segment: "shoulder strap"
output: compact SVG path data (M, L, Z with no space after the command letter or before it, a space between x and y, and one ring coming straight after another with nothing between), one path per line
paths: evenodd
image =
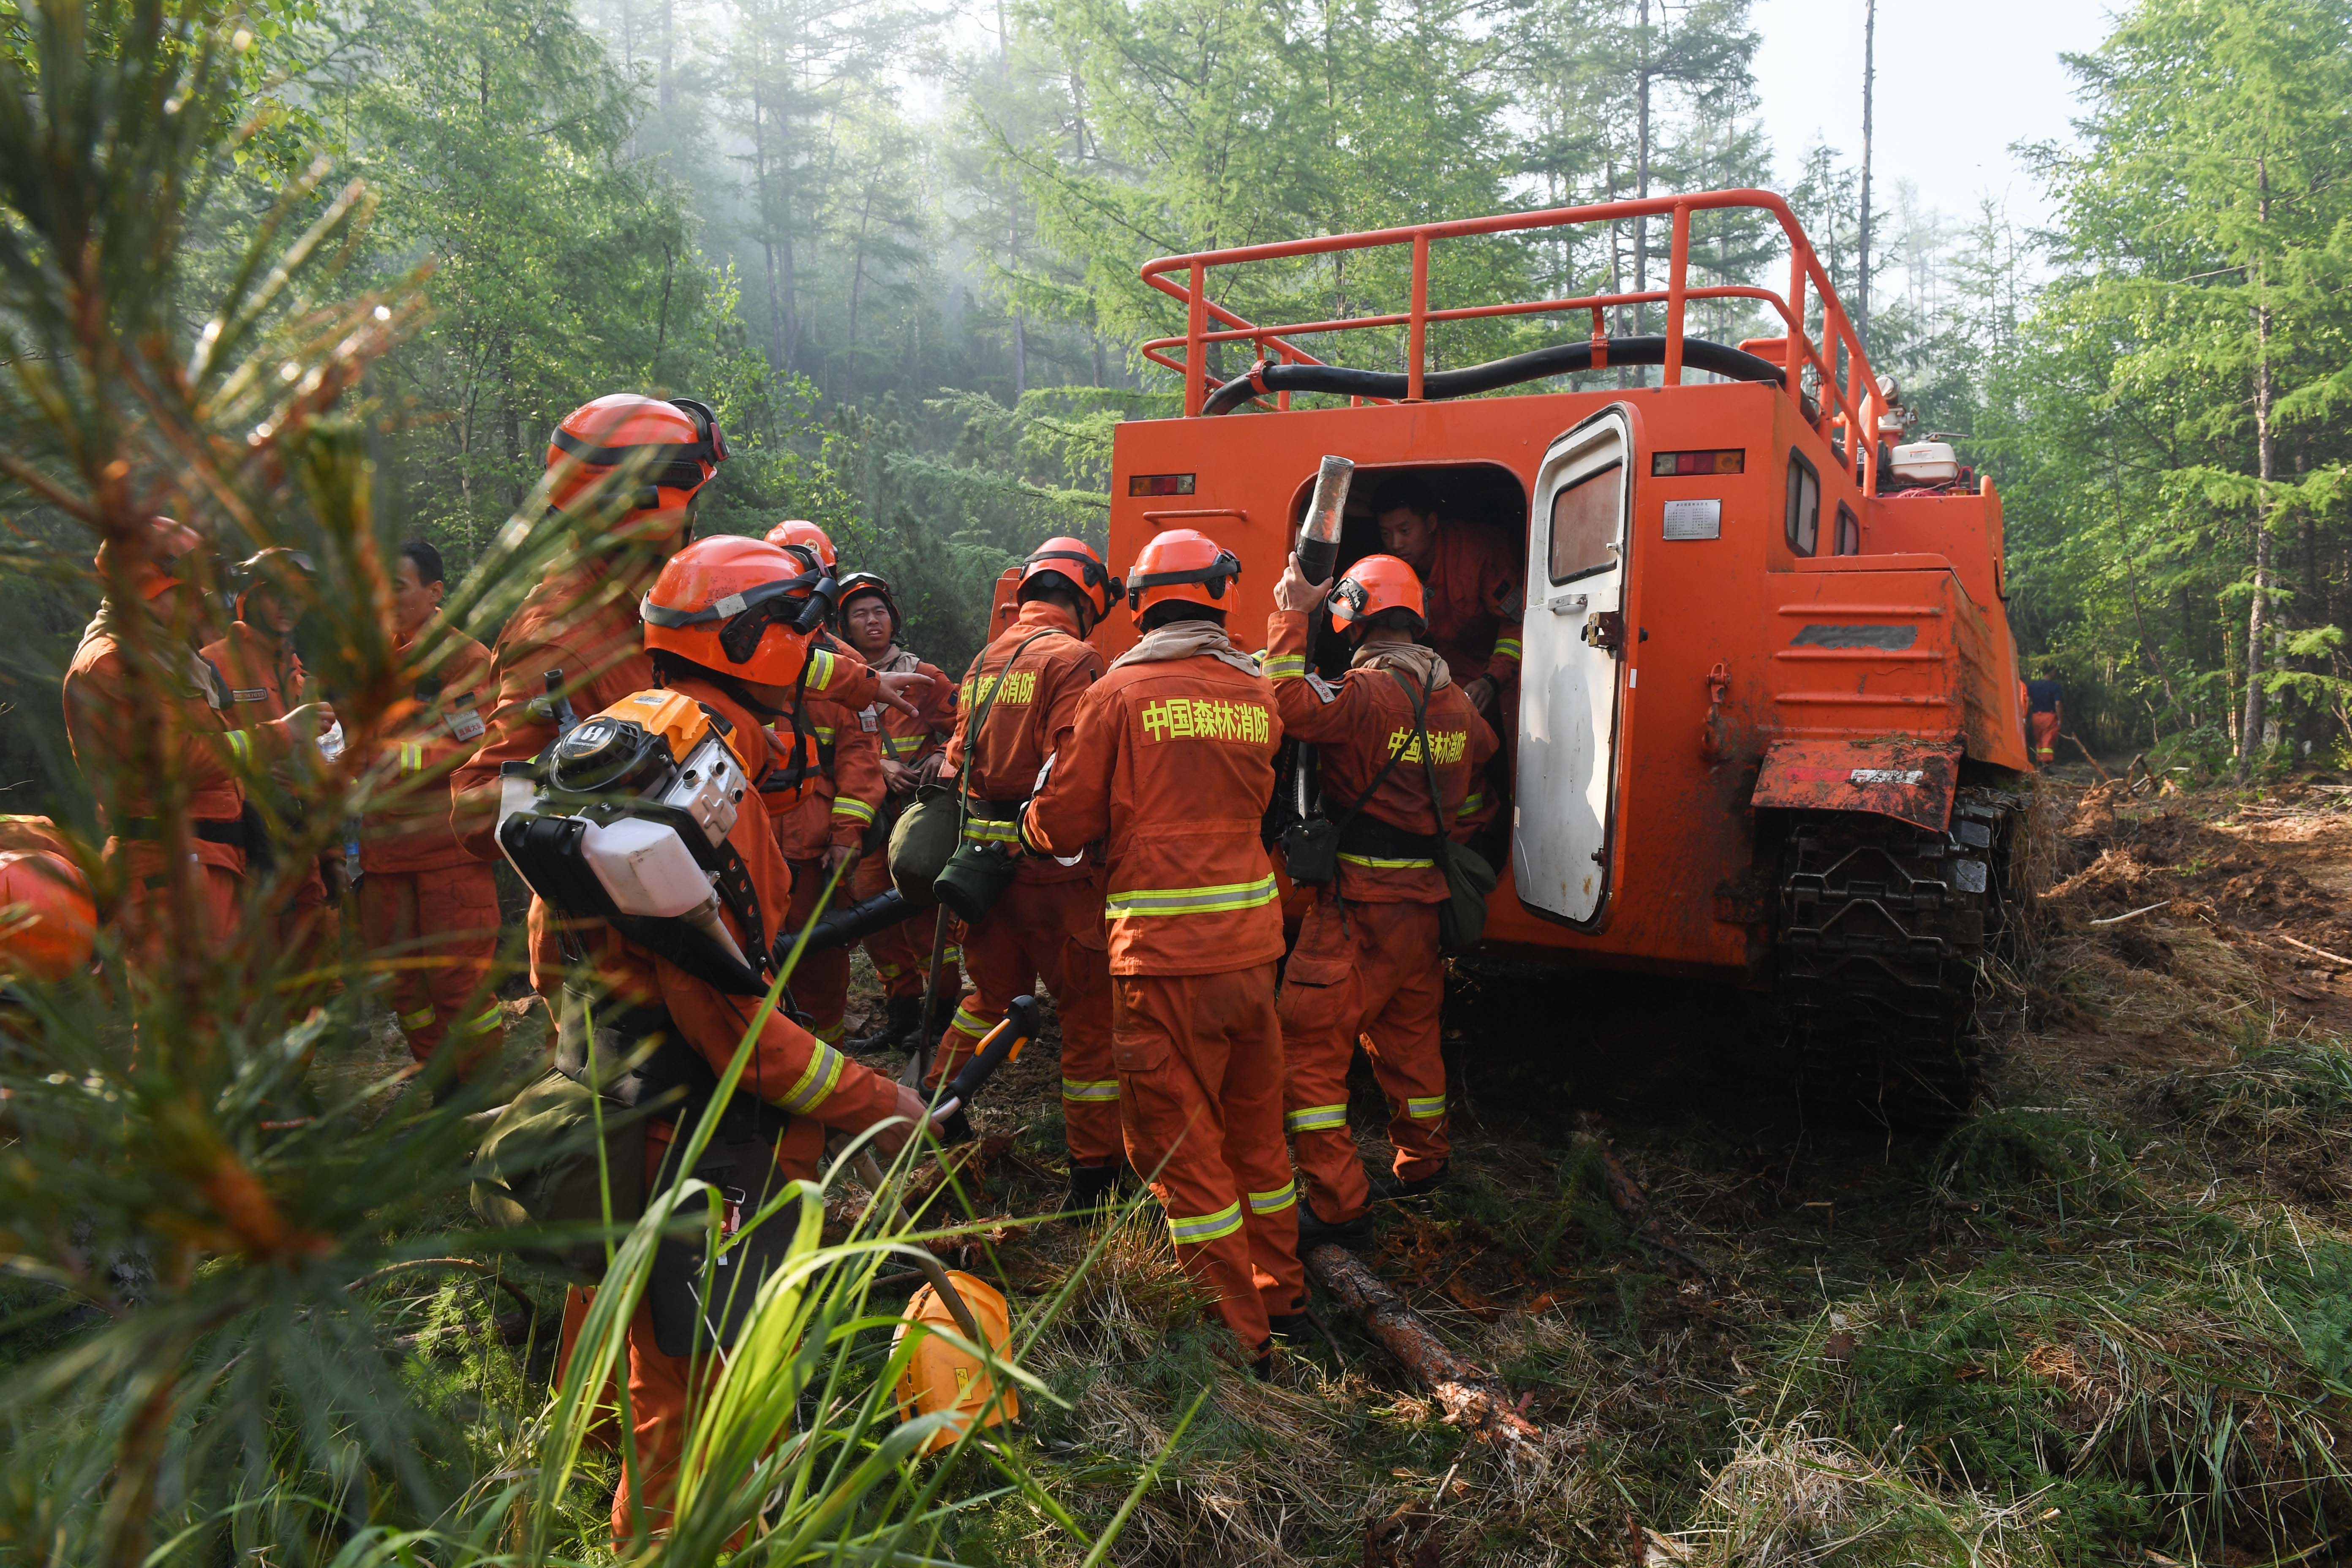
M970 778L981 732L1006 679L1020 657L1033 643L1061 630L1056 627L1047 627L1032 635L1014 648L996 675L995 682L978 704L970 725L960 780L959 808L959 829L969 817ZM984 649L974 679L976 682L985 678L985 654Z
M1441 871L1447 871L1450 853L1450 837L1425 721L1425 691L1418 690L1402 673L1392 668L1391 672L1412 701L1417 738L1430 791L1433 816L1436 820L1433 856Z

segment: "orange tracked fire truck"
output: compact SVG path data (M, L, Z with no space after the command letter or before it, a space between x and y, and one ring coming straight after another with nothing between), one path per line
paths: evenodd
M1110 559L1124 564L1157 529L1198 527L1231 547L1244 565L1232 630L1253 644L1325 453L1355 462L1339 564L1381 547L1376 517L1401 485L1437 497L1443 527L1491 530L1524 565L1521 681L1494 785L1511 796L1487 850L1506 873L1492 900L1483 956L1716 976L1777 990L1814 1037L1863 1045L1882 1066L1948 1091L1965 1082L1979 963L2001 936L2029 760L2005 591L2000 500L1936 443L1908 443L1895 385L1878 378L1790 207L1772 193L1742 190L1513 215L1154 259L1142 277L1186 307L1187 332L1144 350L1183 379L1184 416L1118 426L1109 526ZM1672 224L1666 288L1585 298L1438 306L1428 298L1432 249L1463 237L1646 217ZM1258 326L1215 302L1223 269L1409 246L1411 301L1401 313ZM1791 256L1786 289L1686 284L1693 214L1759 208L1781 226ZM1549 313L1576 321L1576 338L1510 358L1443 372L1425 368L1430 323ZM1685 334L1690 303L1750 300L1780 333L1728 346ZM1324 363L1309 352L1361 331L1402 328L1403 370L1377 372ZM1616 366L1660 366L1659 384L1540 392L1545 378ZM1610 338L1610 318L1638 303L1664 333ZM1222 382L1209 371L1215 344L1256 363ZM1115 645L1134 635L1117 616L1104 629Z

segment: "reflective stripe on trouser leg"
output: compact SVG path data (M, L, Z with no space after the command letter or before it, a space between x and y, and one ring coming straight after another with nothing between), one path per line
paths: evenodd
M1342 1224L1361 1215L1370 1205L1369 1181L1348 1120L1348 1078L1366 982L1359 943L1367 928L1362 918L1343 923L1331 901L1320 898L1303 921L1280 1001L1285 1076L1286 1128L1303 1184L1307 1209L1325 1223ZM1362 917L1371 906L1357 906L1350 913Z
M1061 1081L1061 1095L1065 1101L1118 1103L1119 1082L1115 1079L1100 1081L1084 1081L1064 1078Z
M459 1021L452 1026L452 1032L472 1036L485 1035L498 1030L502 1026L503 1016L501 1008L496 1001L491 1001L474 1016Z
M1265 1342L1268 1314L1299 1310L1305 1278L1297 1258L1295 1204L1264 1214L1248 1205L1249 1195L1278 1193L1292 1175L1280 1134L1281 1059L1271 963L1241 971L1194 976L1112 976L1111 1021L1121 1089L1119 1107L1130 1163L1151 1179L1187 1274L1216 1294L1221 1315L1244 1351L1253 1354Z
M1393 1170L1407 1180L1434 1174L1450 1158L1445 1067L1442 1054L1440 1021L1444 974L1436 949L1437 918L1434 904L1352 907L1350 922L1363 927L1367 941L1364 968L1369 979L1379 986L1378 1005L1366 1010L1367 1046L1376 1079L1391 1110L1387 1130L1395 1152Z
M1171 1213L1167 1218L1171 1237L1179 1246L1208 1243L1238 1233L1243 1227L1241 1205L1237 1201L1210 1215L1195 1216L1180 1216Z
M1251 1213L1261 1215L1271 1215L1292 1206L1297 1199L1296 1183L1286 1182L1280 1188L1266 1192L1250 1192L1246 1195Z

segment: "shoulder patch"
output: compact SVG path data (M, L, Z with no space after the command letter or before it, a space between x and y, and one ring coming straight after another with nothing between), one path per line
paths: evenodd
M1340 686L1327 679L1318 673L1309 672L1306 677L1307 683L1320 701L1327 704L1336 700L1340 690Z

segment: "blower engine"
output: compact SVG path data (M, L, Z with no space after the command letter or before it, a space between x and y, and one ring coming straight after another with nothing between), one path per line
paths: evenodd
M747 766L728 739L730 721L689 697L660 689L634 694L566 730L537 760L505 765L497 839L521 879L544 900L574 916L607 920L632 940L733 994L756 995L765 992L765 927L748 870L728 838L749 782ZM753 939L755 957L748 958L719 916L723 901Z

